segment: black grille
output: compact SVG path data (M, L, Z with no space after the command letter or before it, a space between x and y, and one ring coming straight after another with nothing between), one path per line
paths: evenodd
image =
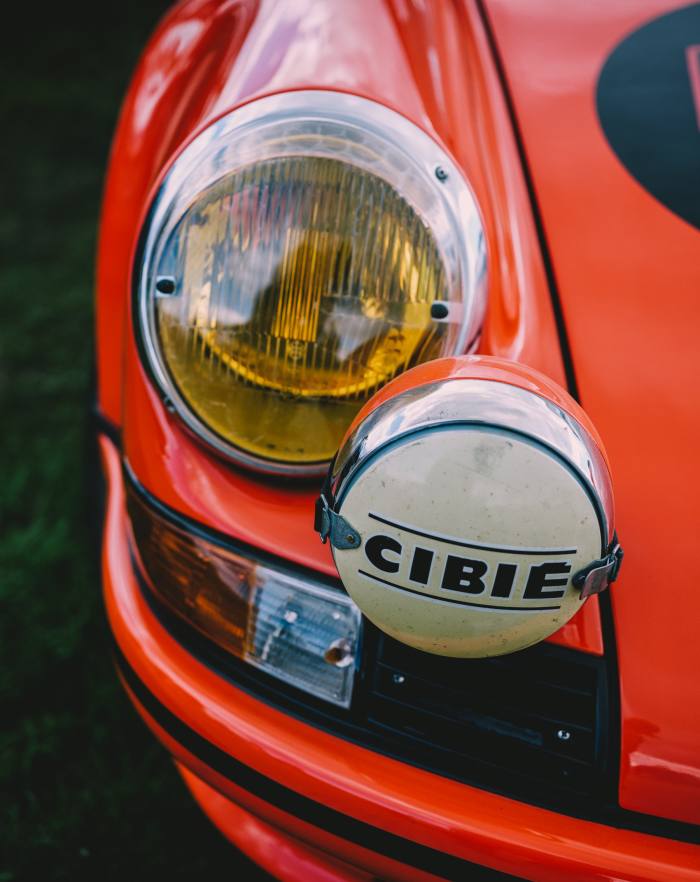
M604 747L609 739L603 736L607 702L604 660L546 644L496 659L460 660L426 655L375 632L372 670L366 680L366 720L369 727L381 730L392 751L420 764L465 780L481 781L504 791L524 794L537 801L551 792L580 797L602 796L606 784Z

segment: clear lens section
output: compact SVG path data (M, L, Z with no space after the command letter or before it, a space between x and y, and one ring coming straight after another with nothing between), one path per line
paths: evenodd
M416 363L465 350L479 334L485 307L485 250L482 226L474 199L459 170L430 137L398 114L372 102L352 96L316 91L265 97L238 109L202 132L176 159L154 203L145 235L138 308L143 344L153 375L183 420L216 450L246 465L279 474L321 474L358 409L386 382Z
M226 651L277 678L330 702L347 708L350 704L360 637L360 612L344 593L261 564L177 527L154 512L131 487L128 496L128 507L137 556L150 589L161 602Z
M252 600L253 627L249 627L246 660L285 681L343 706L349 706L354 676L358 637L358 609L340 593L314 588L307 583L267 571L264 580L259 582Z
M292 157L257 163L230 176L209 190L188 210L169 239L157 276L176 279L175 293L155 298L160 345L175 384L197 415L218 434L246 452L289 462L306 463L330 459L355 412L382 384L412 365L441 355L454 345L455 326L431 320L431 304L448 297L446 274L433 235L409 204L384 180L341 161L326 158Z

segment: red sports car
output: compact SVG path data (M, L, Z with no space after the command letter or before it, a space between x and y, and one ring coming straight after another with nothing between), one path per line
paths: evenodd
M700 201L700 6L657 0L599 3L502 0L183 0L166 16L144 52L124 104L111 155L100 231L97 289L97 418L107 493L103 551L104 590L119 674L138 712L174 759L193 797L229 840L282 880L700 880L700 593L698 589Z

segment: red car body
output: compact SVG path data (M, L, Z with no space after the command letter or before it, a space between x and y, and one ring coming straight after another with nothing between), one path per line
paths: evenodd
M700 238L697 227L654 196L628 169L601 125L600 74L617 45L652 21L675 13L679 4L662 0L602 4L504 0L353 0L184 0L165 17L145 50L124 104L112 151L102 213L97 274L97 361L101 451L108 490L103 552L104 592L124 684L145 721L175 759L195 800L232 841L281 880L478 878L486 869L532 880L700 880L700 724L698 548L698 310ZM158 184L181 148L216 118L258 97L299 89L337 90L369 98L401 113L440 142L461 166L481 206L491 266L486 324L478 351L535 367L576 395L604 438L615 480L618 528L627 550L622 575L607 597L592 599L552 642L611 661L615 675L613 764L616 810L584 818L471 786L337 736L265 702L196 659L161 623L139 589L128 547L123 462L151 497L191 522L310 571L336 578L332 556L312 528L316 487L264 480L226 464L202 447L165 407L142 365L130 321L130 294L139 235ZM700 37L686 32L686 91L676 98L700 112L700 78L695 53Z

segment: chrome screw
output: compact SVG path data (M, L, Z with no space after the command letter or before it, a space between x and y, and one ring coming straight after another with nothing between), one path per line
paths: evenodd
M435 175L439 182L444 182L447 180L448 176L447 172L440 166L435 167Z
M174 278L169 276L161 276L156 279L155 287L157 292L162 295L169 296L175 293L176 287L176 283Z
M392 680L395 685L402 685L405 681L405 676L399 673L394 673L392 676Z
M351 646L348 639L340 638L333 641L329 646L324 654L324 660L328 663L338 668L346 668L354 662L354 657Z
M559 729L556 734L556 736L559 740L563 742L567 742L571 739L572 735L570 731L565 729Z

